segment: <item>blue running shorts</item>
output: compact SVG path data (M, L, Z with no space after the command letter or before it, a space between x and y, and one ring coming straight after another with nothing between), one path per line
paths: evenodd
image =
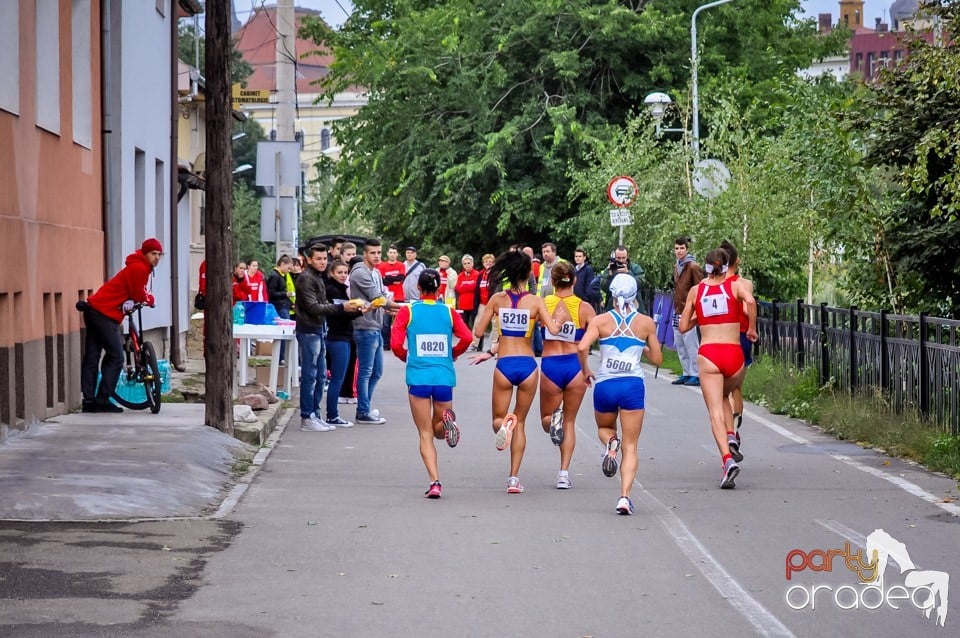
M564 354L544 357L541 358L541 368L543 375L548 378L562 390L581 372L581 368L577 354L573 353Z
M407 387L409 388L409 394L419 398L429 398L437 402L452 402L453 396L453 389L451 386L433 385L412 385Z
M496 369L500 371L512 385L518 386L530 376L537 368L536 359L532 357L522 356L510 356L499 358L496 365Z
M595 412L608 413L615 413L619 410L636 410L645 409L645 388L644 379L637 377L628 377L619 379L608 379L595 384L593 395L594 406Z

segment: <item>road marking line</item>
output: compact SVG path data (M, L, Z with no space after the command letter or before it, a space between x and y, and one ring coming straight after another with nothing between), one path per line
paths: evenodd
M864 464L845 455L825 452L825 455L870 475L887 481L908 493L936 506L954 516L960 516L960 508L957 504L944 502L942 498L903 478ZM811 445L810 441L750 411L744 410L744 416L749 416L751 419L786 438L802 445Z
M816 523L865 549L867 544L867 537L835 520L825 520L815 519ZM921 569L920 565L914 564L913 567L901 566L894 555L890 553L889 560L897 564L900 568L902 573L905 569ZM872 560L868 555L867 560Z
M638 500L644 502L646 508L652 512L681 551L722 597L750 623L759 635L770 636L794 637L793 633L775 616L745 590L686 526L681 519L658 499L646 490L638 480L633 480L640 492ZM582 437L588 437L587 433L578 426L577 430ZM605 449L595 439L592 444L599 449Z

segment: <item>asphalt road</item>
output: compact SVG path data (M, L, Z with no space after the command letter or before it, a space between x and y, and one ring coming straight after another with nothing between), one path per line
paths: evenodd
M642 435L634 517L614 514L620 480L604 478L589 394L576 427L578 443L571 471L573 490L554 489L560 454L536 423L536 402L521 476L527 491L516 496L505 493L509 453L496 451L489 423L492 363L471 367L459 361L455 404L463 437L455 450L439 442L442 500L423 499L427 483L406 401L402 365L390 356L374 403L389 423L324 433L304 433L293 421L228 519L89 526L0 525L0 635L359 636L722 636L739 635L948 636L960 622L960 521L956 482L895 459L823 435L808 426L750 407L743 430L745 462L735 490L719 490L720 466L699 391L648 377L648 411ZM880 587L867 592L839 552L855 553L878 528L893 538L878 545L902 551L887 564ZM913 585L938 579L933 570L953 577L943 629L916 608L928 590ZM820 551L835 550L830 572ZM786 578L788 553L795 570Z

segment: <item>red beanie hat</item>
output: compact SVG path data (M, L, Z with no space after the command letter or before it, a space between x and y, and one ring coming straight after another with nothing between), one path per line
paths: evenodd
M141 252L145 255L152 251L162 252L162 246L159 241L155 238L149 238L144 241L141 247Z

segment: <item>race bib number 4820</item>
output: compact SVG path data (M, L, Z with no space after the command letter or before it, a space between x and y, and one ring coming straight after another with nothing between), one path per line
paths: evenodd
M422 334L416 336L416 347L417 355L421 357L447 357L448 353L448 340L447 335L441 334Z

